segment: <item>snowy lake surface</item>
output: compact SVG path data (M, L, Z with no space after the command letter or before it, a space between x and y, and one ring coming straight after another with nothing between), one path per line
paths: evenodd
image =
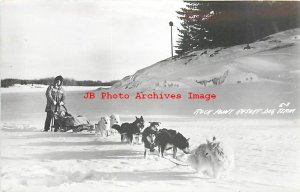
M88 132L76 133L64 133L42 132L45 115L44 109L46 101L44 91L38 92L26 92L2 93L1 99L1 191L65 191L201 191L268 191L272 192L291 191L300 191L300 134L299 120L293 119L249 119L215 118L198 118L193 116L193 108L186 108L182 106L184 112L177 113L181 106L170 101L166 107L162 106L160 110L153 110L150 103L131 100L125 106L124 101L113 101L87 100L83 99L84 91L67 91L67 108L74 115L83 114L95 122L101 116L115 113L120 114L122 122L132 122L135 115L143 115L146 121L158 120L162 122L161 128L175 129L190 139L191 150L214 136L231 146L234 150L235 158L235 166L228 178L218 180L209 178L201 174L196 174L194 170L187 166L179 166L165 159L161 159L155 153L150 155L146 161L143 157L144 149L142 145L133 145L122 143L118 134L103 138ZM179 150L178 154L183 162L188 157ZM164 101L156 106L166 102ZM171 156L169 151L167 155Z

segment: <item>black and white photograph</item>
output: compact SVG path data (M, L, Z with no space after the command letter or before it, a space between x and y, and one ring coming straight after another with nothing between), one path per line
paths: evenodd
M103 191L120 192L124 191L179 192L300 192L300 106L300 1L194 1L172 0L0 0L0 63L1 89L0 160L1 171L0 192L90 192Z

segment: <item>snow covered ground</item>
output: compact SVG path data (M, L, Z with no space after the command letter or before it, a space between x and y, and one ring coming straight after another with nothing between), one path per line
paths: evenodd
M300 191L300 166L299 77L299 39L300 29L294 29L269 36L251 44L252 49L244 50L245 45L193 52L181 58L168 59L138 71L133 75L125 78L111 89L107 90L83 87L79 90L66 87L66 105L69 112L75 116L80 114L86 116L95 124L102 115L119 114L122 122L132 122L135 115L143 115L146 121L162 121L162 128L176 129L189 138L192 149L214 136L227 143L235 150L235 168L227 179L216 180L197 173L188 166L178 166L165 159L161 159L155 154L149 156L148 160L143 160L143 146L120 143L120 137L116 135L105 138L98 138L89 133L41 133L46 115L44 111L46 102L45 95L46 86L23 86L1 89L1 191L56 191L196 191L251 191L286 192ZM207 116L203 115L193 116L196 109L210 110L227 109L276 109L283 104L296 111L291 114L230 116L226 115ZM104 91L119 93L127 93L133 96L136 92L179 93L185 98L178 100L137 100L133 98L126 100L117 99L101 100L98 96ZM211 101L191 100L186 98L187 91L216 94L217 98ZM97 96L94 100L83 99L84 95L87 90L94 91ZM183 162L188 156L178 153Z
M216 137L233 147L235 154L235 166L228 179L215 180L200 174L196 174L194 170L185 166L177 166L168 160L159 158L156 154L151 154L147 160L143 159L143 147L139 145L133 145L120 143L120 137L116 135L105 138L98 138L89 133L44 133L35 127L23 127L3 125L1 133L2 148L1 157L2 170L1 175L1 187L2 191L88 191L216 191L279 191L300 191L299 181L300 175L300 130L298 121L282 120L235 120L221 119L217 120L207 119L185 119L174 121L164 120L161 126L178 130L184 135L191 138L192 149L204 142L206 138ZM180 159L186 161L186 155L179 151Z

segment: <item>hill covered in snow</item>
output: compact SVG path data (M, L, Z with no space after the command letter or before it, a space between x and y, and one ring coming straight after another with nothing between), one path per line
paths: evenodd
M299 68L300 28L298 28L278 33L264 38L250 44L250 48L245 45L239 45L231 47L222 47L214 49L210 49L191 52L182 56L173 57L159 62L146 68L139 70L134 74L126 77L112 87L114 89L134 89L142 91L165 90L169 88L184 89L191 89L209 86L248 84L255 83L267 82L275 84L283 84L296 86L299 79Z

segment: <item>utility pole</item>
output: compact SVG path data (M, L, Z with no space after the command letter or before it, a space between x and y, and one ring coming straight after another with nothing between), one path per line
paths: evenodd
M171 57L173 57L173 43L172 30L173 22L171 21L170 20L169 25L171 28Z

